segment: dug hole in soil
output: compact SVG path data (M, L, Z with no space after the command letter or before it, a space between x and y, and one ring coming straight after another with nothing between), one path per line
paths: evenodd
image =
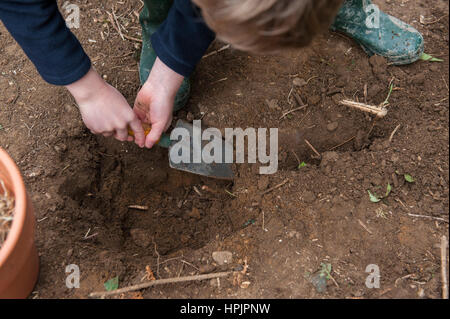
M369 58L353 41L335 33L323 34L310 47L273 56L259 56L226 49L202 59L193 77L193 92L186 108L173 119L202 119L202 125L220 128L280 128L279 171L272 175L258 175L258 165L235 164L236 179L232 182L209 179L170 169L166 149L143 150L132 144L94 136L84 127L73 100L64 88L50 86L43 81L4 27L0 27L1 77L0 145L18 162L36 210L37 220L37 243L41 264L41 273L32 298L86 298L91 291L103 291L106 280L119 276L119 288L145 282L150 270L157 279L245 268L245 274L216 280L158 286L112 298L441 298L440 237L448 232L448 15L448 1L408 1L375 1L385 11L411 24L424 35L426 52L445 61L433 63L421 61L405 66L393 66L381 57ZM112 8L97 1L79 1L82 28L74 30L101 75L133 104L139 85L136 56L139 52L139 42L121 38L107 20ZM387 117L374 121L373 116L338 104L344 98L376 105L386 100L391 80L394 88L390 97ZM129 1L114 8L117 15L131 37L140 38L136 12L140 7L140 1ZM66 288L66 267L71 264L79 265L81 277L80 289ZM319 292L310 280L326 265L331 265L331 276L324 291ZM367 265L377 265L380 270L380 289L366 287ZM212 258L213 251L231 251L232 262L219 266ZM287 111L298 108L298 97L307 107L283 116ZM209 53L222 48L224 43L214 42ZM430 21L439 20L431 24L420 24L421 14ZM371 202L368 191L382 200ZM145 210L130 209L130 205L146 206ZM322 156L317 156L304 139Z

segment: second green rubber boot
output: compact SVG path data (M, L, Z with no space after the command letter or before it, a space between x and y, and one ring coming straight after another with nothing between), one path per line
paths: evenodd
M395 65L400 65L412 63L418 60L423 53L424 47L424 41L422 36L416 29L394 17L383 12L369 0L346 0L337 15L334 22L331 27L331 30L343 33L352 38L359 44L360 44L367 54L371 55L376 54L386 58Z
M144 0L144 6L140 14L139 20L142 28L142 40L143 40L141 53L139 71L140 81L142 85L147 80L156 58L156 53L152 46L150 38L151 36L165 20L173 3L173 0ZM190 94L190 82L189 78L185 78L176 96L174 104L174 112L178 111L186 105Z

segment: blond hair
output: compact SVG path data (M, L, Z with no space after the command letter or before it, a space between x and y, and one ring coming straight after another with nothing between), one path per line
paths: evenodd
M308 45L316 34L329 27L344 0L192 0L195 4L199 6L206 23L216 33L218 38L233 45L235 48L247 51L265 53L274 52L284 48L302 47Z

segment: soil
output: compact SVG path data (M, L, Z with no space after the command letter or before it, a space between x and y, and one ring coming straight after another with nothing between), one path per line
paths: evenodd
M246 263L245 274L225 279L158 286L115 298L441 298L439 241L443 234L448 234L449 182L448 112L449 32L448 1L376 1L382 9L411 24L423 33L427 53L446 61L433 63L421 61L405 66L392 66L379 56L370 58L351 40L334 32L321 35L310 47L273 56L260 56L227 49L203 59L192 78L193 89L189 104L174 119L202 119L202 125L220 128L280 128L279 170L274 175L260 175L256 164L235 164L236 178L232 182L209 179L174 170L169 167L167 149L143 150L134 145L92 135L84 126L74 101L65 89L46 84L4 27L0 26L0 104L0 145L15 159L23 174L37 217L37 242L41 267L39 279L31 298L86 298L91 291L104 290L103 283L118 275L120 288L142 282L150 269L157 279L242 268ZM121 91L132 106L139 88L137 65L139 42L122 38L106 21L111 7L103 2L79 0L82 28L73 30L103 77ZM344 98L376 105L385 101L391 80L394 85L387 116L375 121L372 116L339 104ZM135 0L116 4L116 15L131 37L140 38L136 14L141 5ZM333 268L324 292L317 290L310 279L328 263ZM80 266L81 280L80 289L68 289L65 283L69 263ZM380 289L366 287L366 266L376 264L380 271ZM220 266L211 258L214 251L230 251L233 257L231 262ZM298 107L294 92L308 106L281 118L284 113ZM379 197L385 195L388 183L393 189L378 203L371 202L368 191ZM419 22L420 14L429 19L434 23L424 25ZM224 43L214 42L209 52L222 48ZM130 209L130 205L148 206L146 210ZM305 139L321 154L319 158L307 144ZM410 174L415 182L406 181L404 174Z

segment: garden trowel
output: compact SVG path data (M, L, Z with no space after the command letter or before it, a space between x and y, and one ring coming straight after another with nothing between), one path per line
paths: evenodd
M199 130L199 128L194 128L193 125L182 120L178 120L174 129L184 132L183 137L178 140L171 140L169 134L163 134L157 144L162 147L168 149L169 165L172 168L179 170L188 172L199 175L220 179L232 180L234 176L231 163L226 163L225 158L226 148L233 150L233 147L220 137L221 145L221 154L222 160L218 163L215 162L209 163L204 162L203 156L201 154L204 146L210 142L208 141L201 141L201 132L194 133L195 129ZM186 157L186 161L181 161L172 158L171 153L173 147L175 151L184 147L184 150L189 150L189 158ZM143 123L143 127L146 135L150 132L151 128L148 124ZM132 137L134 134L129 128L129 133ZM194 139L200 133L199 137L196 142Z

